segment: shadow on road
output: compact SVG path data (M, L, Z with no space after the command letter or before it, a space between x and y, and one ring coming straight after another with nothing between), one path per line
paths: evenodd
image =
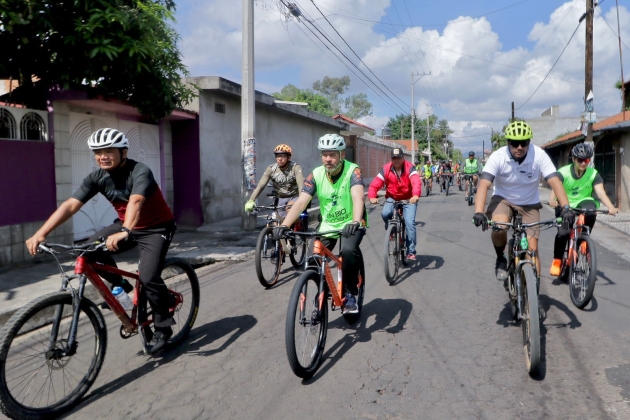
M242 315L240 316L230 317L208 323L193 329L188 337L177 347L165 350L159 356L147 359L145 364L98 388L89 393L78 406L63 417L65 417L90 404L114 392L166 364L170 363L183 354L192 354L200 356L210 356L223 351L233 343L242 335L256 325L257 321L253 315ZM229 336L229 337L219 348L208 350L201 350L216 341Z
M391 334L396 334L402 331L410 315L413 305L405 299L385 299L377 298L364 305L362 309L361 316L358 322L353 325L349 325L342 316L331 322L327 325L329 330L335 328L342 329L348 332L345 336L330 347L323 356L323 361L322 365L314 377L307 380L303 380L303 384L307 385L315 383L320 378L328 372L352 347L356 342L369 342L372 338L372 334L379 331L384 331ZM373 322L368 328L365 323L373 316L375 317ZM391 325L397 317L396 325Z
M413 275L424 269L433 270L441 268L444 264L444 260L442 257L430 255L416 255L416 261L408 261L408 265L405 267L401 265L399 269L398 275L395 283L391 284L391 286L395 286L400 284ZM435 266L430 268L427 267L435 261Z
M596 281L598 281L600 278L607 281L607 283L606 284L602 284L602 286L614 285L618 284L615 282L607 276L606 275L605 273L600 270L597 270L597 277Z

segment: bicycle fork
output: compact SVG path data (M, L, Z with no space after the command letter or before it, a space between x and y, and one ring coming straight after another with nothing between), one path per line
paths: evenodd
M78 291L71 289L72 295L72 304L73 310L71 323L66 345L62 348L57 349L56 345L58 341L59 329L63 315L63 305L57 305L53 319L53 323L48 351L46 353L47 359L57 356L62 357L75 355L77 348L77 343L76 339L80 312L80 307L84 292L86 281L86 276L82 273L79 277L79 287ZM67 281L64 281L64 286L67 286Z

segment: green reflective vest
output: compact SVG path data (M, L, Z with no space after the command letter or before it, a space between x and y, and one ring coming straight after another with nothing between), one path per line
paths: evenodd
M477 159L474 159L471 163L469 159L465 159L464 173L469 174L474 174L478 173L479 170L478 163Z
M570 206L576 208L584 201L590 200L594 202L597 208L599 208L599 202L592 197L593 189L593 183L596 177L597 172L594 168L588 167L582 177L578 179L574 179L571 169L572 163L559 169L558 172L564 177L563 185L568 197Z
M350 189L351 187L350 181L353 171L359 166L346 160L345 161L343 171L340 177L333 185L328 178L324 166L317 167L313 171L313 175L316 185L322 219L319 229L319 231L325 231L342 229L347 224L351 222L353 218L353 203Z
M431 177L432 173L431 167L427 165L424 165L422 171L424 174L426 178L427 178Z

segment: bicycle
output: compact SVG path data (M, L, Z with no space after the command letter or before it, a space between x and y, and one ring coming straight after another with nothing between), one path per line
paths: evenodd
M342 308L344 303L342 264L341 257L335 255L325 247L320 238L329 235L340 235L341 229L325 232L286 232L286 236L294 235L314 239L313 250L307 261L306 268L295 284L290 297L287 313L285 331L285 343L289 365L296 376L306 379L313 376L322 362L328 327L328 311L327 300L330 300L331 312ZM347 313L343 314L344 319L351 325L359 319L364 300L365 284L365 272L362 255L359 270L357 304L359 313ZM336 265L338 273L338 279L336 283L330 267L331 260Z
M426 195L424 196L428 197L429 196L431 192L431 188L432 182L430 182L428 181L432 178L428 178L424 176L423 177L423 186L426 192Z
M608 210L598 210L575 208L571 209L579 215L571 230L570 237L566 247L562 258L560 279L564 282L568 280L571 300L577 308L582 309L586 307L591 300L593 295L597 274L596 251L595 245L590 236L590 229L585 223L585 218L586 214L591 213L608 214Z
M393 201L394 210L392 217L389 221L386 233L386 239L383 251L385 277L390 284L395 284L400 264L407 266L406 229L403 214L403 204L409 204L409 200Z
M511 223L489 221L488 225L497 231L503 230L501 226L512 229L512 236L507 243L508 255L508 277L504 283L510 299L512 316L515 321L521 321L523 333L523 342L528 372L532 375L538 373L540 366L540 318L538 297L539 277L536 268L537 253L529 250L529 243L526 232L527 228L542 226L549 228L558 226L558 219L529 223L522 223L522 215L516 213Z
M291 239L287 245L285 241L274 241L272 232L274 227L279 226L281 221L278 215L278 210L286 210L290 208L290 205L278 206L278 197L273 193L266 195L275 199L272 206L256 206L253 211L271 210L271 213L267 215L266 227L262 229L257 240L255 252L255 265L257 277L261 285L266 288L270 288L277 283L283 262L287 253L294 268L298 269L304 264L307 244L299 239ZM293 231L304 232L308 230L308 214L305 210L300 217L293 225Z
M470 207L474 204L474 195L473 174L465 174L464 176L464 180L467 181L467 202Z
M464 187L463 176L461 173L458 173L457 178L457 183L459 192L460 191L464 191Z
M137 274L99 263L89 261L84 255L104 248L105 244L101 241L92 244L77 246L49 243L41 243L38 250L54 255L61 271L62 285L60 291L45 295L30 302L15 313L5 325L0 336L0 411L10 418L28 419L55 418L74 407L94 383L103 365L107 346L107 326L103 315L95 303L84 295L87 281L91 283L121 322L120 335L124 340L140 334L145 355L153 333L151 326L154 320ZM171 346L182 343L194 324L199 308L200 291L198 279L194 270L185 260L175 258L166 260L161 274L169 290L170 309L176 321L174 334L167 344ZM133 306L130 316L98 274L96 269L136 280ZM61 253L57 249L65 250L77 256L74 275L68 277L55 254ZM78 278L78 290L70 283Z
M445 192L447 197L449 195L450 183L451 183L452 173L442 173L441 175L440 173L441 180L441 184L440 184L442 188Z

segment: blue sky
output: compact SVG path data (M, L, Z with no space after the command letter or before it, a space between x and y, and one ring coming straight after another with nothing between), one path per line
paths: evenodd
M374 115L361 121L377 129L390 117L410 109L410 72L416 71L433 73L416 84L415 98L417 113L427 112L427 104L440 104L433 108L433 113L448 120L455 132L452 137L457 147L466 148L481 141L492 129L499 130L509 116L510 101L515 101L519 116L526 118L536 117L550 105L560 105L562 117L578 115L582 107L584 68L584 24L580 27L553 71L535 95L527 100L539 85L567 43L585 9L585 0L493 0L443 0L436 2L405 0L315 0L315 3L353 49L384 84L391 101L376 95L334 58L308 31L309 24L282 17L279 10L284 10L278 0L255 0L256 88L270 94L290 82L302 88L310 88L313 82L326 76L350 75L352 81L350 92L366 92L374 105ZM241 0L179 0L176 27L181 37L180 48L192 76L219 75L238 82L241 78ZM595 104L599 115L611 115L619 111L619 94L612 86L620 77L614 1L604 0L595 13ZM367 70L352 53L308 0L293 0L298 6L368 74ZM620 0L622 39L630 46L630 15L627 10L630 0ZM630 72L630 49L624 46L624 66Z

